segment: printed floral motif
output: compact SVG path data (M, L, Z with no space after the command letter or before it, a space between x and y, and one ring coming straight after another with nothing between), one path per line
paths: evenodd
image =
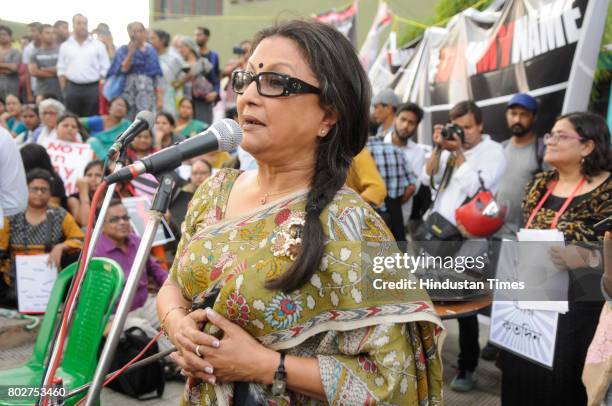
M236 258L235 254L228 252L223 252L213 267L210 274L210 279L213 281L217 279L225 270L228 267L233 263Z
M215 224L220 221L220 220L222 216L221 208L217 207L216 207L205 213L204 220L203 219L204 224L208 225L212 225Z
M279 229L271 240L271 250L275 256L285 256L294 262L299 253L301 246L303 229L305 222L305 213L301 211L291 211L284 209L275 216L275 222L280 226Z
M227 315L229 319L244 327L248 324L249 318L249 308L248 304L242 295L237 292L232 292L226 301L227 309Z
M265 312L265 319L272 327L280 329L285 329L291 326L297 322L302 312L302 302L298 299L294 299L285 294L282 293L275 296Z
M255 269L266 273L266 280L272 280L278 278L282 274L283 270L283 266L289 259L285 257L274 257L259 261L255 265Z
M359 355L357 358L358 362L360 366L365 372L374 374L378 372L378 369L375 363L366 356L364 355Z

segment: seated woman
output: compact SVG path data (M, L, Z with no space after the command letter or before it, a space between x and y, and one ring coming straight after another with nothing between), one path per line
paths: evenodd
M52 165L50 157L45 148L38 144L26 144L20 148L20 153L26 174L36 168L48 171L52 177L52 181L50 203L67 209L67 198L64 183L63 181Z
M201 132L208 128L209 124L194 118L194 112L193 101L183 97L179 102L178 107L178 114L175 131L179 134L186 138L188 138Z
M22 105L18 97L12 94L8 94L5 99L5 105L6 111L0 115L0 126L5 127L15 137L26 129L25 125L22 118Z
M176 124L173 116L166 112L161 112L157 114L155 121L154 133L155 137L155 146L159 149L163 149L183 140L186 138L174 132Z
M43 145L49 140L56 139L56 130L58 119L66 110L64 105L60 102L54 99L45 99L39 105L39 109L41 120L41 126L33 134L30 142L37 143Z
M86 136L85 131L81 125L78 116L72 113L64 113L58 120L56 134L56 139L63 141L77 143L82 143Z
M234 72L231 88L238 94L237 107L244 136L241 146L258 160L258 169L244 172L224 168L208 179L196 192L184 221L183 233L169 277L157 295L157 309L164 330L179 350L171 355L189 378L182 404L314 404L318 402L345 405L370 404L424 405L442 403L442 367L436 342L442 326L425 291L417 289L375 295L362 263L362 242L390 244L394 238L376 212L353 191L343 187L352 158L363 149L367 139L367 123L370 104L370 84L351 43L333 27L317 22L292 21L258 32L246 71ZM209 307L189 312L192 303Z
M84 177L77 179L76 184L77 191L68 197L67 204L70 212L80 226L85 227L87 226L90 213L91 201L97 189L101 184L103 176L103 162L99 160L95 160L88 163L84 170Z
M27 173L27 181L29 190L27 211L3 219L4 224L0 232L0 252L5 259L0 267L5 282L10 286L14 286L13 282L15 277L14 260L17 255L49 254L49 261L60 270L76 260L83 243L84 235L72 216L64 209L50 204L52 178L48 171L41 169L33 169Z
M30 139L33 135L40 125L40 119L37 106L28 104L23 107L22 112L22 117L25 128L20 134L19 132L15 140L18 146L29 142Z
M109 110L107 115L85 117L80 119L81 124L88 132L90 137L87 141L92 147L99 159L104 160L109 149L115 141L117 137L129 127L130 123L126 118L128 107L128 102L124 97L118 96L110 101Z
M158 151L153 142L153 137L150 130L143 130L136 136L128 147L127 153L127 157L130 163L132 163Z

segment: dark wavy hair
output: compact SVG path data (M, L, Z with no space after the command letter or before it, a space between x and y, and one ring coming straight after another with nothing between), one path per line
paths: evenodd
M322 108L335 112L339 119L325 137L318 138L313 175L306 203L306 215L302 238L302 245L299 255L289 270L279 277L267 283L268 289L280 289L286 292L294 291L309 281L318 268L324 252L325 236L320 215L346 181L347 172L353 157L363 149L367 141L369 110L371 95L370 84L351 43L336 29L323 23L294 20L263 29L254 38L254 49L266 38L278 36L292 40L298 47L320 85L319 102Z
M52 173L44 169L40 168L35 168L33 169L27 173L26 178L28 186L32 181L39 179L47 182L50 188L52 187L52 183L53 179Z
M54 169L52 165L50 157L44 147L38 144L31 143L24 145L20 148L20 153L25 171L27 173L31 171L32 169L37 168L45 169L46 170L53 174L54 173Z
M587 179L597 175L603 171L612 171L612 159L610 146L611 138L610 132L606 122L602 117L596 114L585 112L575 112L560 116L557 121L564 119L569 121L577 133L583 138L582 143L587 143L590 139L594 144L594 149L589 155L585 157L581 167L581 172Z
M93 160L89 162L88 162L84 169L83 174L86 175L89 170L97 166L99 166L103 171L104 167L104 162L100 160Z
M165 117L170 124L174 127L176 124L174 116L170 113L166 111L160 111L156 116L156 118L161 116Z

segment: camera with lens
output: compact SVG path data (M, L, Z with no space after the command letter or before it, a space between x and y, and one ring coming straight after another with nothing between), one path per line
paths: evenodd
M238 46L234 46L232 52L236 55L242 55L246 52L245 51L242 47Z
M441 134L443 139L448 141L449 140L453 140L455 135L460 139L461 143L464 143L465 139L465 136L463 128L455 124L449 123L442 129L442 133Z

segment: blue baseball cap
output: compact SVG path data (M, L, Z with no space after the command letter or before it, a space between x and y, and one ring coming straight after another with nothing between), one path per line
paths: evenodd
M510 100L507 105L507 109L514 106L520 106L533 113L537 113L538 107L538 103L535 98L525 93L516 93Z

